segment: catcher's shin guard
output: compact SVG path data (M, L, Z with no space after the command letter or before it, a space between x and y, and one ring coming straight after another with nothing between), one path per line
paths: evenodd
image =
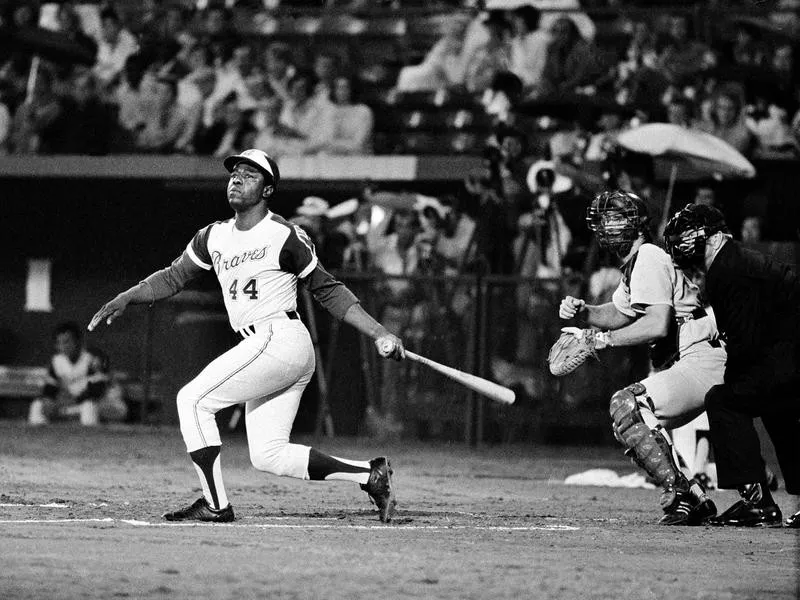
M644 422L638 397L645 398L646 389L641 383L635 383L615 393L611 398L610 409L615 436L626 448L625 454L629 457L650 476L655 483L663 488L664 492L661 497L661 506L666 508L674 502L677 490L688 491L688 481L675 463L670 442L661 428L652 429Z

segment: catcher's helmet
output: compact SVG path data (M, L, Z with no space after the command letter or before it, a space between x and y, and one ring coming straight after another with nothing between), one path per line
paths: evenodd
M677 212L668 222L664 231L664 238L665 248L678 268L687 268L700 265L704 259L706 242L709 237L715 233L720 232L728 233L728 228L725 222L723 214L716 208L706 205L699 205L691 204Z
M628 254L635 240L646 230L649 218L645 203L640 197L633 193L620 190L613 190L604 192L596 196L591 203L588 209L586 218L589 229L595 233L599 244L603 247L622 256Z

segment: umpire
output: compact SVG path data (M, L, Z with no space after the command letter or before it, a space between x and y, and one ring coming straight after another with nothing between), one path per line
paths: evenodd
M704 275L707 299L714 311L720 332L726 341L728 356L723 384L711 388L705 398L720 487L738 490L742 499L709 522L718 525L747 526L781 526L782 516L769 491L754 418L759 416L773 443L788 494L800 495L800 334L800 281L794 271L763 254L744 247L732 239L721 211L709 206L689 205L671 218L664 232L665 245L677 267ZM799 510L784 521L787 527L800 528Z

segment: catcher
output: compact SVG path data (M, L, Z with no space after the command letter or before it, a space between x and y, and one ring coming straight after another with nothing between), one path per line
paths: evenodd
M568 296L560 302L559 317L565 320L575 319L587 328L566 327L550 358L550 370L557 375L574 368L591 353L608 347L651 344L651 360L657 372L614 393L609 401L614 435L626 447L626 452L663 490L660 504L665 513L659 522L664 525L694 525L716 514L716 507L696 481L687 479L678 466L666 428L676 428L689 422L704 411L704 396L710 388L722 382L727 354L720 343L713 314L701 303L698 287L681 271L674 267L668 253L651 242L646 205L637 195L623 191L607 191L594 198L587 212L587 225L596 235L599 245L620 257L623 277L610 302L602 305L587 305L584 300Z

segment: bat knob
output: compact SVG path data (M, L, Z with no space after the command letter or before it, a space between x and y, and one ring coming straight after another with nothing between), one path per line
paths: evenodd
M391 352L394 348L394 343L390 340L387 339L382 341L379 345L379 349L381 353L387 354Z

